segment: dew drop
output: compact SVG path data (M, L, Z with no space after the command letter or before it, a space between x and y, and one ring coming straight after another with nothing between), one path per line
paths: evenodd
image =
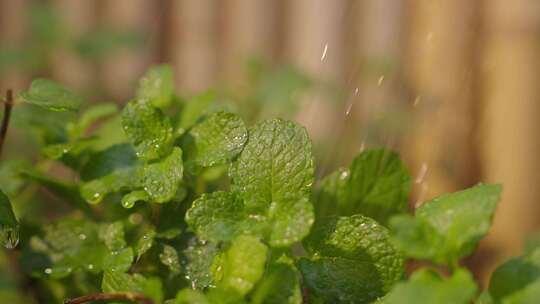
M94 269L94 265L92 264L90 264L86 267L90 270Z
M135 203L135 200L131 199L127 198L129 199L123 199L121 203L123 207L128 209L133 207Z
M88 237L84 234L79 234L79 238L80 240L84 240Z
M46 268L44 271L45 274L51 274L52 273L52 269L50 268Z

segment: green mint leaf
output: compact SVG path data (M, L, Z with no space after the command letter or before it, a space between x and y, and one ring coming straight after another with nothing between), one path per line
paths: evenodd
M204 294L198 291L190 289L184 289L180 291L176 295L175 299L169 304L209 304L209 302Z
M184 268L186 277L191 283L192 288L201 290L206 288L213 284L213 280L211 270L214 259L219 252L219 248L214 244L210 242L205 242L201 241L196 238L190 238L188 245L182 252L182 264Z
M127 272L131 267L133 263L134 259L134 254L132 248L128 247L127 248L123 248L116 250L110 251L105 257L103 263L103 270L115 272Z
M233 290L218 288L212 288L208 293L204 294L201 292L189 289L184 289L179 292L176 297L170 304L243 304L247 303L242 296Z
M279 262L277 263L273 263L268 266L264 276L255 287L251 297L251 304L300 304L303 302L300 284L300 275L296 269L291 265Z
M330 303L369 303L389 291L395 283L403 277L404 271L404 261L401 255L391 243L388 230L373 219L359 215L348 217L332 217L319 224L304 242L306 248L314 256L310 259L300 259L299 267L303 274L307 286L319 297Z
M106 271L103 276L101 287L103 292L136 292L141 293L151 298L156 303L161 303L163 299L162 282L157 278L152 277L146 278L139 274L134 274L132 275L120 272Z
M132 146L126 143L113 145L103 150L91 154L87 162L85 163L80 172L81 179L86 181L103 177L117 170L129 168L136 165L137 159L135 152Z
M436 263L443 264L455 265L460 258L469 254L473 251L480 239L487 233L500 196L501 189L500 185L479 185L469 189L450 194L443 195L425 203L416 210L416 217L413 219L401 216L391 221L390 226L394 236L394 243L410 257L421 259L429 259Z
M76 139L82 137L91 126L97 121L108 116L118 113L118 105L111 103L105 103L92 106L84 111L76 123L71 122L66 125L66 127L68 134L71 139Z
M135 204L136 202L141 201L150 201L150 197L145 190L137 190L129 193L123 196L121 201L121 205L125 208L132 208Z
M73 183L61 180L45 175L38 171L32 168L28 168L28 169L21 172L21 176L42 186L60 198L86 212L91 212L87 204L83 198L82 198L78 187Z
M97 139L92 146L96 150L103 150L117 144L123 144L129 142L128 138L122 127L122 115L115 115L108 120L98 126L96 130L92 133Z
M180 273L181 269L179 256L178 253L175 248L169 245L163 245L163 249L159 256L161 263L165 265L168 268L172 275L176 275Z
M216 95L214 91L208 91L192 98L186 103L181 115L177 128L177 132L182 133L196 124L198 120L208 113L211 106L216 100Z
M232 192L218 192L206 195L193 202L192 208L186 213L186 221L200 238L215 241L229 240L243 233L258 235L268 240L271 246L278 247L287 246L300 240L307 235L314 220L313 208L308 198L313 178L313 163L311 155L311 144L304 129L293 123L277 119L258 124L250 132L250 137L247 144L237 160L232 165L230 174L233 180Z
M173 70L171 66L163 64L152 67L149 69L140 81L136 96L137 100L143 102L149 102L156 107L163 108L169 105L173 97L174 91L174 81Z
M157 162L143 165L141 172L141 183L145 192L147 193L151 201L157 203L163 203L172 200L175 196L179 188L183 175L183 169L182 150L176 146L167 157Z
M142 235L137 242L137 244L135 248L135 252L137 256L137 260L150 249L151 249L154 244L154 240L155 240L157 234L154 228L152 227L148 227L143 230L143 234Z
M101 202L108 194L124 190L132 189L139 186L138 169L137 167L132 167L114 171L111 173L102 177L86 182L82 183L80 187L80 194L89 204L96 204Z
M533 304L537 302L540 297L540 282L538 280L528 285L518 292L508 296L504 299L503 304Z
M65 143L52 144L45 146L42 150L43 154L48 158L56 160L60 159L66 155L70 155L75 157L82 153L82 152L90 147L94 141L94 138L88 138L84 139L81 139Z
M252 218L265 217L272 223L272 229L268 240L272 246L286 246L300 240L307 235L314 220L313 208L308 198L314 178L314 168L311 150L311 143L305 129L292 122L276 119L262 122L253 127L249 133L249 139L241 154L231 167L230 174L233 181L232 190L237 193L244 203L245 212Z
M22 92L20 95L23 101L54 111L74 111L78 110L82 100L81 98L58 84L53 81L44 79L37 79L32 82L28 91Z
M240 117L232 113L218 112L210 115L200 123L196 124L189 132L193 140L193 144L188 146L191 147L186 154L198 165L203 167L207 167L225 163L231 160L241 152L248 136L246 127Z
M119 238L123 233L118 232L118 224L104 225L98 225L92 222L67 218L52 225L45 226L43 239L33 237L29 247L24 250L22 259L26 266L25 271L37 277L63 278L76 271L84 271L94 273L105 271L125 272L131 267L133 260L133 252L131 248L120 246L125 245L125 241Z
M416 218L410 215L396 215L398 216L392 217L389 224L393 233L392 242L405 253L410 257L423 260L433 260L442 263L446 261L445 253L440 249L445 246L444 244L446 240L439 232L424 219L418 217Z
M230 175L233 180L232 188L241 195L247 209L254 212L266 211L270 204L279 204L287 201L291 198L296 198L300 195L308 196L314 177L314 169L311 151L311 143L305 129L292 122L279 119L274 119L257 124L250 130L248 143L231 169Z
M511 259L506 262L497 268L492 275L489 286L489 292L495 301L495 303L534 303L534 301L528 301L519 302L515 299L521 298L525 299L535 294L540 294L540 249L537 249L523 256Z
M169 154L174 140L173 131L169 119L158 109L148 104L131 101L124 108L122 112L122 125L124 130L134 147L137 155L141 160L148 161L156 160Z
M243 295L247 294L255 285L263 275L268 252L268 248L257 238L252 236L242 235L232 241L231 245L223 255L219 257L216 268L218 278L216 278L216 272L214 278L217 282L217 286L226 289L231 289Z
M3 160L0 164L0 185L2 185L2 191L8 196L13 196L19 193L19 192L25 184L25 180L20 174L33 166L30 163L24 160L20 159L12 159L10 160Z
M16 247L19 241L19 224L17 220L13 211L11 203L8 197L0 190L0 243L6 247L10 249Z
M408 197L411 186L410 176L407 170L396 153L383 149L377 149L363 152L355 158L349 169L343 169L329 176L321 182L317 205L324 205L318 208L329 210L335 209L333 213L340 215L362 214L375 219L384 225L392 215L407 212Z
M124 230L124 226L122 222L115 222L113 223L100 225L98 231L99 237L111 251L119 250L126 247L125 237Z
M416 272L410 277L408 281L397 284L389 294L382 300L382 304L405 304L428 303L440 303L467 304L472 302L477 292L477 287L472 276L468 271L462 269L456 270L450 278L443 278L434 271L424 269Z
M192 206L186 214L186 222L201 239L215 242L222 241L227 241L232 239L243 231L245 227L250 225L247 223L243 208L243 204L234 193L219 191L207 194L204 194L198 199L194 201Z

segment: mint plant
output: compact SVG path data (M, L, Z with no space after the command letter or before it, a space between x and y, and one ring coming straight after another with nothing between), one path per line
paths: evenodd
M10 296L10 303L84 303L94 301L183 304L218 303L457 303L535 303L540 294L539 250L532 245L522 257L511 260L495 271L488 289L483 292L460 260L470 254L489 229L501 191L500 185L478 185L466 190L437 197L410 212L408 206L411 177L396 153L383 149L362 151L348 168L342 168L319 181L315 180L316 163L307 131L296 123L278 118L261 121L248 126L232 108L215 103L215 93L207 92L186 101L175 94L172 69L164 64L150 69L140 82L134 98L120 110L113 104L85 105L84 99L53 81L37 79L14 100L10 94L6 100L1 139L4 143L13 102L15 127L22 124L35 131L33 135L41 145L40 156L32 166L29 161L2 160L0 167L0 240L7 249L0 258L0 269L8 273L2 259L7 260L19 270L0 291ZM408 260L422 260L421 267L411 273L405 272ZM48 200L40 193L37 186L47 190Z

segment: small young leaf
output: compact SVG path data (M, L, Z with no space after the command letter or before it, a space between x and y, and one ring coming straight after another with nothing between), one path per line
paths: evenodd
M197 236L204 240L209 240L214 242L231 240L243 230L247 223L244 223L245 217L242 202L232 193L220 191L204 194L198 199L194 201L192 206L188 211L185 218L186 222L193 229Z
M330 303L369 303L389 291L394 284L402 278L404 271L404 262L401 255L390 242L388 230L374 220L360 215L356 215L349 217L331 217L320 223L304 242L307 250L313 254L313 259L300 259L299 267L303 274L307 286L319 297Z
M179 292L176 297L172 302L166 304L245 304L247 303L240 294L231 289L213 288L208 293L204 294L201 292L189 289L184 289Z
M141 102L150 102L154 107L163 108L169 105L172 99L174 92L174 82L173 71L171 66L163 64L152 67L149 69L140 81L138 90L137 91L137 100Z
M247 294L254 286L262 276L264 272L268 249L263 243L256 238L251 236L240 236L233 241L230 247L220 259L217 267L221 274L221 280L217 281L218 286L227 289L232 289L243 295Z
M389 294L382 299L381 304L405 304L428 303L441 303L466 304L471 303L475 296L478 288L471 274L467 271L463 269L456 270L450 278L443 278L438 274L430 270L423 269L414 273L408 281L397 284Z
M149 228L145 228L144 232L141 237L138 241L136 246L135 248L135 252L137 256L137 260L138 259L152 247L154 243L154 240L156 236L156 232L154 228L152 227L147 227Z
M300 275L296 269L291 265L284 263L273 263L268 266L264 276L254 289L251 299L251 304L302 304L302 295L300 285Z
M80 187L80 194L89 204L96 204L102 201L108 193L109 194L123 190L127 190L135 188L139 186L139 179L136 173L139 169L135 167L128 167L128 168L117 170L109 174L99 178L91 180L92 181L82 183Z
M150 201L150 197L145 190L137 190L131 192L127 194L122 197L121 204L123 207L128 209L133 207L137 201Z
M159 254L159 256L161 263L165 265L170 271L172 275L176 275L180 273L181 270L179 257L177 252L175 248L169 245L163 245L163 249L162 253Z
M175 196L179 188L183 175L183 171L182 150L176 146L167 157L157 162L144 165L142 169L141 184L152 202L159 203L163 203L172 200Z
M158 159L169 154L174 139L173 134L173 130L169 121L160 110L148 104L131 101L124 108L122 112L122 125L126 134L135 148L136 153L139 158L145 161L150 161Z
M390 216L407 211L407 202L411 185L409 173L396 153L382 149L364 151L355 158L349 169L344 169L325 178L321 183L318 195L318 209L333 210L334 214L343 215L362 214L374 218L385 226Z
M100 225L98 232L99 234L99 238L104 241L107 247L112 251L119 250L125 247L126 245L124 231L124 227L122 222L115 222L113 223Z
M19 241L19 224L16 218L12 209L11 203L6 195L0 190L0 243L6 247L10 249L16 247Z
M21 93L20 96L23 101L54 111L74 111L78 110L82 100L81 98L53 81L44 79L37 79L32 82L29 90Z
M202 293L195 290L189 289L184 289L180 291L176 295L175 299L169 304L210 304L205 295Z
M492 275L489 286L489 293L497 303L534 303L534 301L528 302L526 301L520 302L515 299L524 298L524 299L534 294L540 295L540 249L537 249L524 256L511 259L497 268Z
M105 256L103 263L103 270L107 271L118 272L127 272L131 267L133 263L134 259L134 254L132 248L128 247L122 248L117 250L111 251Z
M155 301L155 303L161 303L163 299L162 282L157 278L146 278L139 274L132 274L134 275L118 272L106 271L103 276L101 287L104 292L139 292L149 297Z
M109 146L111 147L91 154L88 161L85 164L81 170L80 174L82 179L86 181L103 177L117 170L129 168L136 165L137 159L133 147L126 143Z
M186 103L184 110L182 111L178 127L177 125L178 130L184 130L180 133L190 128L201 118L206 114L208 114L208 111L212 103L215 101L216 97L215 92L209 91L202 94L192 97L190 101Z
M414 258L431 260L435 263L453 265L462 257L470 254L480 240L488 231L502 188L498 185L479 185L466 190L441 196L425 203L417 209L415 218L400 216L390 221L390 226L393 233L394 243L410 257Z
M76 123L67 123L66 127L68 134L71 139L76 139L82 137L85 133L89 127L91 127L94 123L102 118L112 115L118 112L118 108L116 104L108 103L101 104L95 105L89 108L84 112L82 114L79 119Z
M212 285L213 281L211 271L213 260L219 252L219 248L214 243L208 242L203 242L194 237L190 239L187 247L182 252L182 263L186 277L191 283L192 288L202 290Z
M241 118L234 114L222 112L218 112L210 115L200 123L195 125L189 132L193 139L193 144L187 154L191 158L193 158L195 163L201 166L206 167L222 164L233 159L236 155L240 153L247 139L247 130Z

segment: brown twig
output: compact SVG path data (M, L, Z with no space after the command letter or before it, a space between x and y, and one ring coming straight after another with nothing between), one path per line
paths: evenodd
M9 122L13 105L13 93L11 89L8 89L6 93L6 99L4 103L4 113L2 121L2 124L0 128L0 156L1 156L9 124Z
M63 304L80 304L95 301L105 301L109 300L120 301L139 302L143 304L154 304L153 300L139 293L124 292L118 293L98 293L65 300Z

